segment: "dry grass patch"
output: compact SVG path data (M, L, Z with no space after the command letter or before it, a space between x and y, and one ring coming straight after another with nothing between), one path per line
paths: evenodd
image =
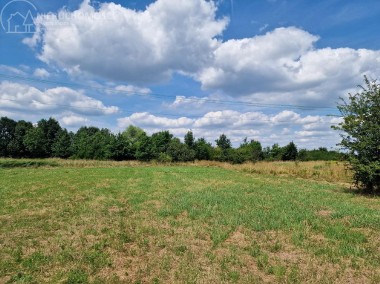
M182 166L84 167L75 168L65 167L57 168L0 170L0 275L5 275L0 279L12 283L126 283L336 283L355 281L359 283L376 283L380 268L380 248L378 218L379 198L366 199L340 190L338 186L324 182L308 182L272 174L258 175L235 168L224 169L217 166Z

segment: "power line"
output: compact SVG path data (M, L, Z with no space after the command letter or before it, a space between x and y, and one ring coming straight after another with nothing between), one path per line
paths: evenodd
M158 117L160 116L171 117L178 119L180 118L201 119L206 117L204 116L183 116L164 113L141 112L132 111L128 110L123 110L124 113L132 114L139 113L147 113L148 115L152 115ZM64 108L73 109L93 109L100 110L104 111L107 108L89 107L84 107L68 105L60 104L52 104L48 103L38 102L39 104L51 106L56 106ZM270 119L257 118L253 118L251 119L244 119L247 121L254 121L263 122L282 123L290 123L293 121L274 121ZM18 100L0 98L0 101L4 101L19 102ZM219 119L222 117L213 117L213 119ZM333 125L339 125L336 123L329 123ZM25 102L28 103L34 103L34 101L28 101L30 102ZM244 113L241 114L244 115ZM330 115L325 115L328 116Z
M25 81L31 82L35 82L47 84L60 85L76 87L95 90L108 93L118 93L130 95L142 95L151 97L162 98L166 98L177 99L179 96L168 95L156 93L149 93L149 94L141 92L122 90L116 90L111 88L103 87L99 87L76 83L63 82L32 78L28 77L12 75L2 74L0 72L0 77ZM336 107L326 106L311 106L288 104L278 104L260 103L243 101L233 100L219 100L207 98L189 97L182 97L181 100L187 102L193 102L208 103L230 105L239 105L256 107L261 108L283 108L305 110L314 110L319 109L332 110L336 110Z

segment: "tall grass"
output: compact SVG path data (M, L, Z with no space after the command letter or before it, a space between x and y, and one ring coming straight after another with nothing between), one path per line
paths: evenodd
M129 161L111 161L60 159L47 159L43 160L23 159L19 160L15 159L0 159L0 168L27 167L50 167L79 168L108 168L131 167L147 167L160 165L164 165L168 167L180 165L186 166L209 167L217 167L230 170L235 170L253 174L280 176L284 176L307 179L331 182L336 183L350 183L352 180L352 172L348 170L343 162L321 161L297 162L268 162L264 161L255 163L248 163L236 165L214 161L200 161L184 163L160 163L156 161L149 162Z
M380 283L379 224L380 199L351 194L337 184L281 176L300 175L295 169L306 167L314 179L312 172L344 169L341 164L309 163L263 163L240 165L200 162L181 166L142 164L131 162L107 162L46 160L56 162L60 167L20 168L0 169L0 283ZM260 173L254 173L254 169L261 169Z
M317 180L338 183L350 183L352 180L352 172L348 170L343 162L318 161L302 162L268 162L264 161L255 163L247 163L240 165L234 165L227 163L204 161L195 162L195 165L208 167L210 166L236 170L255 174L259 174L279 176L284 176L307 179Z

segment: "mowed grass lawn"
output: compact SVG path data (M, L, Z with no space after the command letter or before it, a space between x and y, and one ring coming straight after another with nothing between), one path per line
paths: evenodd
M380 283L380 198L356 195L338 184L296 178L253 173L217 167L184 166L78 167L62 166L54 167L0 169L0 283L259 283L264 282L277 283Z

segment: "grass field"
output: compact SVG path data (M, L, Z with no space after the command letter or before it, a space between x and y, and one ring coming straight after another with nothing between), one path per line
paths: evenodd
M125 162L121 163L49 160L31 164L27 161L0 160L0 283L265 283L380 283L380 198L357 195L348 189L349 174L340 163L262 163L237 166L209 163L169 166Z

